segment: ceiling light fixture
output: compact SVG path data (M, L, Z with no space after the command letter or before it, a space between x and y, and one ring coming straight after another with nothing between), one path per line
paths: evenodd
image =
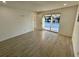
M6 1L4 0L1 2L6 3Z
M65 7L67 4L64 4Z

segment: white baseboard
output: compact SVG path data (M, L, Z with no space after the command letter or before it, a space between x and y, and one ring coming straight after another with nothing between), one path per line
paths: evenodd
M25 32L19 34L13 35L0 39L0 43L1 42L8 39L21 35L29 32L34 31L32 30L32 29Z

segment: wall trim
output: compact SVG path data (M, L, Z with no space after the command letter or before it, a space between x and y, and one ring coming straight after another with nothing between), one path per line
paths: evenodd
M15 38L14 37L22 35L26 33L32 32L34 30L30 29L32 30L29 30L23 33L14 35L12 36L1 39L0 42L7 40L11 38Z

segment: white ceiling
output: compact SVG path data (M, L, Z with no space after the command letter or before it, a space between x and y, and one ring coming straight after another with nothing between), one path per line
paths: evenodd
M79 2L78 1L72 2L74 1L7 1L7 4L2 4L4 3L0 2L0 6L4 5L8 7L21 9L25 9L29 11L41 11L55 9L65 7L71 6L74 5L79 4ZM64 4L65 3L68 5L64 6Z

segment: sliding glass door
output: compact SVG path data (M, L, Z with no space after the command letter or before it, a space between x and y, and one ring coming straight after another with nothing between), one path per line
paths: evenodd
M43 26L42 25L43 29L48 30L55 32L58 32L59 31L60 21L60 14L54 14L50 15L45 15L43 18L42 24Z

